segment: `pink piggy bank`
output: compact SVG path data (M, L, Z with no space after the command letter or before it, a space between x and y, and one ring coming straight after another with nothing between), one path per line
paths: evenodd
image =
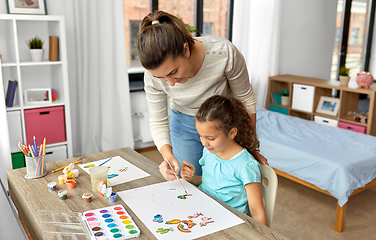
M372 74L371 74L368 72L361 72L363 73L358 73L357 76L356 81L360 89L361 88L369 88L372 84L374 80Z

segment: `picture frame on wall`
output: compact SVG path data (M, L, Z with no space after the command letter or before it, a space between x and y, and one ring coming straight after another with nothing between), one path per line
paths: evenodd
M30 14L43 15L47 15L46 3L45 0L6 0L8 13L11 14Z
M318 104L316 110L317 113L321 113L334 116L337 116L340 104L340 99L331 97L321 96Z

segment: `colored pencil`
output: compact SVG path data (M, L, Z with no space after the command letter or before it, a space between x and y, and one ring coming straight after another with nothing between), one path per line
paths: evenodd
M42 173L43 175L44 166L44 162L45 152L46 140L44 137L43 143L43 151L42 156L43 154L42 161ZM41 152L42 150L42 149L40 150Z
M66 167L70 165L66 165L66 166L61 167L54 170L51 172L56 172L62 170ZM75 164L80 163L80 161L77 161L72 164Z
M39 155L37 149L37 145L35 136L33 136L34 145L35 153L34 151L36 157L37 156Z
M167 159L168 158L164 158L170 167L174 172L174 174L176 178L182 187L186 194L188 194L185 188L182 184L180 180L174 170L171 165Z
M112 159L112 157L110 158L104 162L98 165L101 166L106 163Z

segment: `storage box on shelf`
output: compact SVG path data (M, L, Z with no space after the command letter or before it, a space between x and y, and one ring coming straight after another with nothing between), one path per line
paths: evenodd
M0 151L7 151L16 152L17 145L13 146L16 138L24 143L32 143L31 139L35 135L40 143L45 136L47 143L46 150L52 148L65 149L60 152L65 154L54 154L57 160L73 157L70 115L69 92L67 67L66 44L64 21L64 17L60 16L16 15L4 14L0 14L0 47L2 76L0 76L0 89L6 91L9 80L16 80L18 84L16 90L14 102L12 107L7 107L6 112L8 116L8 123L10 135L10 143L12 150L4 149L1 148ZM56 90L58 97L55 101L26 101L24 92L31 89L43 89ZM32 62L28 46L25 40L37 36L44 41L43 49L44 49L43 61L39 62ZM59 43L58 56L57 60L49 61L49 36L57 36Z
M376 87L372 85L370 89L358 88L351 88L347 86L341 86L339 81L334 81L291 75L270 76L269 81L267 103L267 108L273 111L282 112L289 115L294 116L332 126L338 126L350 130L359 132L363 132L367 134L376 136L376 118L375 113ZM340 102L338 114L334 116L328 114L315 112L322 96L328 97L332 97L334 90L338 90ZM358 111L359 98L360 94L366 94L369 100L368 115L368 121L365 123L355 121L355 115ZM271 94L286 89L290 90L290 100L287 106L279 104L273 104ZM302 86L310 90L306 92L302 91Z

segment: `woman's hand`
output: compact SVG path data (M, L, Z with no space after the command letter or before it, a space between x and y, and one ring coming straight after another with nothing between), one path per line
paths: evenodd
M169 181L175 180L176 178L175 174L178 175L180 168L178 160L174 157L172 157L168 159L168 160L171 165L171 167L167 162L165 157L165 159L159 166L159 170L165 179ZM170 168L172 167L173 169Z
M185 180L191 182L192 178L194 175L195 171L195 167L191 164L190 164L186 161L183 160L182 163L183 165L181 171L181 177Z

